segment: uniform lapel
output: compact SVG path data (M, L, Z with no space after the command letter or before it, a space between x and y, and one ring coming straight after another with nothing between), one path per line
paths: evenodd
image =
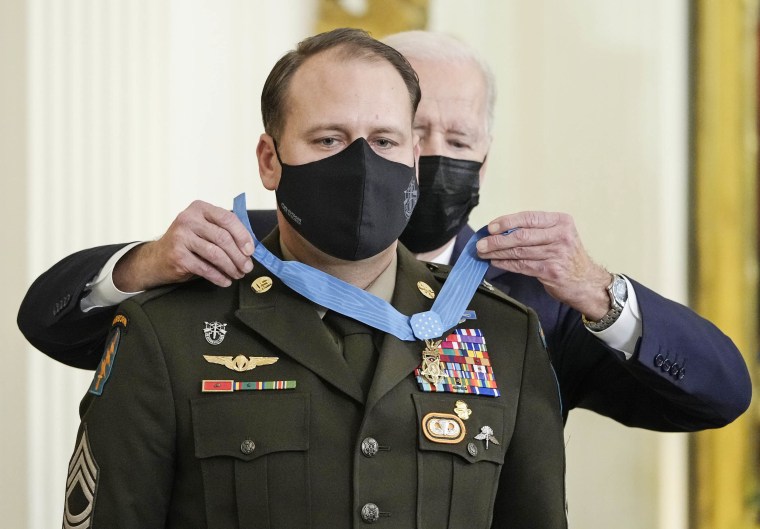
M374 378L368 396L366 408L370 409L387 393L420 365L424 343L420 341L403 341L391 335L386 335L382 345ZM423 296L417 286L417 281L424 281L438 293L438 282L426 266L416 260L413 255L404 248L399 245L398 256L398 266L392 304L400 313L410 316L416 313L429 310L433 301Z
M360 403L364 403L364 396L360 385L349 369L339 350L319 316L314 305L284 285L262 265L257 263L253 272L239 282L239 296L240 304L236 314L239 320L290 357ZM266 276L272 278L273 286L264 293L255 293L251 288L251 284L257 277ZM262 243L275 254L279 254L279 232L276 228Z

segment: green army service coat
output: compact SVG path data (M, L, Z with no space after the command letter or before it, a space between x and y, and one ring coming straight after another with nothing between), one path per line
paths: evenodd
M288 288L257 262L252 273L229 288L218 288L204 280L146 293L121 304L100 365L80 408L81 423L69 469L63 527L122 528L242 529L357 528L373 524L379 528L566 528L563 426L557 387L535 313L499 293L480 287L468 307L476 315L458 326L482 331L500 397L424 391L415 376L425 344L384 336L372 385L366 397L313 304ZM420 280L439 292L447 270L419 262L400 245L393 306L406 315L429 310L433 301L420 293ZM279 250L277 230L263 242L277 254ZM258 278L259 293L251 287Z

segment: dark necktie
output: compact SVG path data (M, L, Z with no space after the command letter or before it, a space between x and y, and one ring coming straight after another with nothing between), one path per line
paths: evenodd
M332 311L328 311L323 319L326 325L333 329L342 341L342 352L349 367L356 376L362 387L366 396L372 381L377 361L377 350L373 341L373 329L359 322Z

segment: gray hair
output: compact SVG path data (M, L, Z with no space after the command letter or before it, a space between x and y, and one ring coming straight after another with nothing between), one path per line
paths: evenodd
M482 57L471 47L451 35L432 31L415 30L390 34L381 40L385 43L396 49L408 59L446 61L464 63L469 62L478 67L484 78L486 86L487 117L487 129L490 133L493 124L496 93L495 79L491 69Z

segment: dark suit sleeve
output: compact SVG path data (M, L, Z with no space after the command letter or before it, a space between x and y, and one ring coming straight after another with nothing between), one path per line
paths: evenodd
M68 365L88 369L95 369L99 361L110 324L116 310L116 306L93 309L85 313L79 308L79 302L86 293L85 287L99 272L111 256L127 244L120 244L97 247L75 253L60 261L35 280L23 300L18 314L17 323L22 333L33 346L52 358Z
M98 247L78 252L63 259L40 276L30 287L21 305L17 320L20 330L32 345L50 357L67 365L92 370L99 362L108 330L116 310L115 306L96 308L84 313L79 307L80 300L86 295L85 287L100 271L112 255L124 247L127 243ZM261 238L272 230L277 221L275 210L249 210L248 215L257 237Z
M515 428L502 470L494 508L493 528L525 529L538 528L546 529L567 527L565 504L565 452L559 388L547 353L540 338L537 314L530 311L528 334Z
M561 350L554 354L567 407L583 407L612 418L626 425L662 431L690 431L725 426L747 409L751 396L751 384L746 364L734 343L715 326L686 307L663 297L632 280L642 317L642 336L631 359L625 360L621 352L610 349L585 330L577 313L567 310L559 329L561 340L556 346Z

